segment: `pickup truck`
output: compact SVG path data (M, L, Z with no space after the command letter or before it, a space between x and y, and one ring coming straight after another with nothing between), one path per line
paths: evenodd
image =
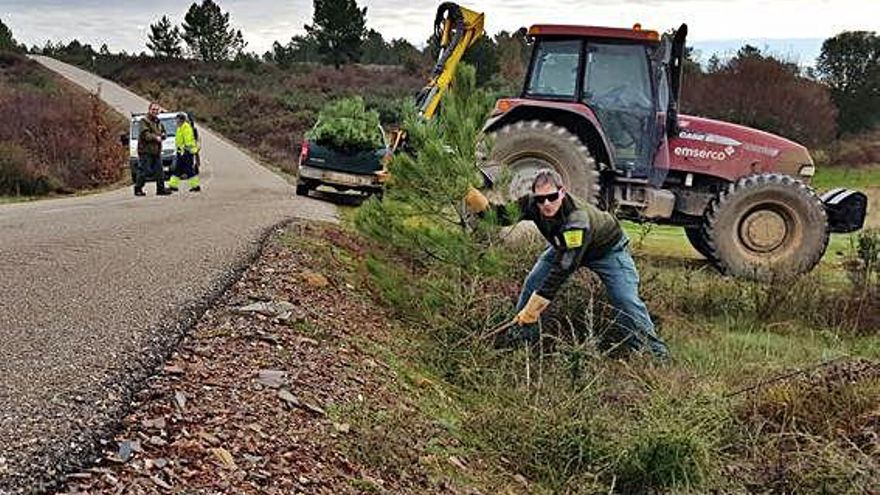
M391 155L391 149L383 129L379 126L377 132L383 146L374 150L347 151L323 146L307 137L303 139L299 158L296 191L296 195L307 196L309 192L320 186L328 186L340 192L358 191L368 194L381 194L386 176L385 166Z

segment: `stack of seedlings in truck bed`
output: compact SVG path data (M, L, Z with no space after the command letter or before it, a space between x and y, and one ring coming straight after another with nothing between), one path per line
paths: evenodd
M320 112L317 125L308 133L307 137L319 145L347 152L357 152L371 150L375 150L384 146L380 130L379 114L375 111L366 109L363 99L359 95L334 101L325 106Z

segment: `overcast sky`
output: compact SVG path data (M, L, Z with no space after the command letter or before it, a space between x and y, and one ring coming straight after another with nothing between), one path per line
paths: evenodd
M822 40L844 30L863 30L880 31L880 0L635 0L623 1L601 0L475 0L460 2L463 6L486 13L486 31L512 30L535 23L562 23L628 27L639 21L644 27L662 31L685 22L689 25L689 39L700 51L724 51L747 42L793 58L814 57ZM11 29L19 43L43 45L47 39L68 41L75 38L98 47L105 42L112 51L143 51L149 24L166 14L178 24L191 1L168 0L0 0L0 17ZM311 21L312 0L215 0L224 10L230 12L233 24L242 30L250 51L264 53L276 39L286 43L292 35L302 33L304 24ZM358 3L368 7L367 25L381 32L386 39L404 37L420 47L431 33L434 12L440 0L362 0ZM813 60L798 60L809 65Z

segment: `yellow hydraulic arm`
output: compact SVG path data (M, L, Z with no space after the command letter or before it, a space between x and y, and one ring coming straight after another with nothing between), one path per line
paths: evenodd
M416 104L420 114L427 119L433 118L441 101L453 79L457 66L467 49L475 43L477 39L484 34L484 15L467 9L451 2L444 2L438 7L435 19L434 32L440 46L440 51L437 61L432 70L428 84L421 89L416 96ZM395 151L405 138L405 130L399 129L391 134L391 149Z
M432 118L436 113L439 103L449 86L455 73L456 68L466 50L475 43L484 32L484 15L467 9L451 2L445 2L438 7L435 19L435 34L440 46L440 53L431 74L429 83L419 92L416 98L416 103L421 115L428 119Z

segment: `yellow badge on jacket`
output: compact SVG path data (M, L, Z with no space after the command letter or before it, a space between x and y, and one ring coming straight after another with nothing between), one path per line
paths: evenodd
M583 242L583 230L578 229L576 230L571 230L563 232L563 236L566 244L566 248L570 249L575 248L581 247Z

